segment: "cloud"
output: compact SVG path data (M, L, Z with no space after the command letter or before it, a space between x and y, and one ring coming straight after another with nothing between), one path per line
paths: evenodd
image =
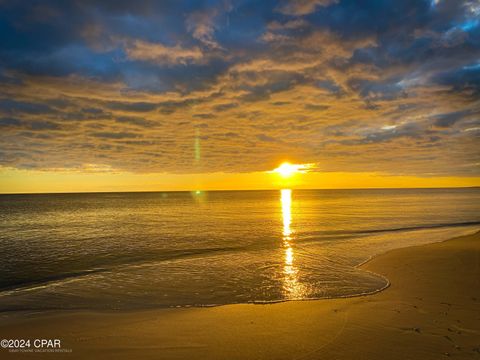
M91 135L99 138L112 139L127 139L136 138L140 136L136 133L126 132L95 132L97 133L92 133Z
M51 121L44 121L40 120L30 121L21 120L13 118L0 118L0 127L7 128L18 128L32 130L57 130L61 128L59 124Z
M468 109L470 110L465 110L457 111L449 113L442 114L435 116L435 123L434 121L435 126L442 128L446 128L450 127L472 114L472 110ZM479 116L480 114L480 110L478 113L477 111L477 116Z
M204 56L202 51L198 47L186 48L183 47L178 44L169 47L159 43L154 43L138 40L134 40L127 43L125 47L125 51L128 58L132 60L151 62L161 65L186 65L192 63L200 62Z
M211 9L208 11L202 11L194 12L188 15L186 21L186 25L187 29L192 35L196 39L208 47L214 49L221 49L221 47L215 39L214 37L215 29L216 31L215 19L218 13L216 9L212 10Z
M236 103L220 103L222 104L215 105L213 109L214 111L219 112L225 111L230 109L238 107L238 104Z
M116 118L115 119L116 122L121 123L133 125L147 128L156 126L160 125L160 121L153 121L139 117L125 116L120 116Z
M305 103L304 107L306 110L317 111L321 111L325 110L329 108L329 105L317 104L308 104L310 103L306 104Z
M440 1L432 7L428 1L328 1L234 2L222 1L176 2L141 0L134 3L121 1L88 1L54 2L48 0L36 7L20 2L0 3L0 154L0 166L43 169L81 169L86 164L101 164L101 168L142 172L190 173L208 171L237 172L270 170L285 160L319 164L317 171L381 171L395 174L436 175L470 175L479 173L478 135L480 80L480 26L474 22L478 7L475 1ZM199 158L194 157L196 145L201 149Z
M282 2L276 9L280 12L287 15L294 15L298 16L305 15L312 13L316 10L317 7L323 6L327 6L338 1L334 0L288 0Z
M23 123L19 120L14 118L0 118L0 126L4 127L19 126Z
M256 137L259 140L265 142L275 142L278 141L274 138L270 136L263 134L257 134Z
M271 32L267 32L261 36L260 40L266 42L276 42L285 41L290 39L288 36L280 34L276 34Z
M52 110L48 105L39 103L33 103L8 99L0 99L0 112L7 114L15 114L19 113L34 114L41 114L50 113Z
M407 123L399 126L386 126L382 127L380 131L375 131L367 133L360 141L362 142L371 143L377 142L382 143L394 139L402 137L415 138L419 138L425 134L425 130L419 124L415 123Z
M129 102L113 101L115 102L110 102L106 104L109 109L116 110L121 110L131 112L148 112L153 110L157 108L158 104L151 103L147 102Z

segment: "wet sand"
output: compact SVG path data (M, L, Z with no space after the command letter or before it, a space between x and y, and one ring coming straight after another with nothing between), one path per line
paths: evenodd
M72 349L71 353L12 353L0 348L0 358L16 358L143 359L405 359L480 359L480 233L433 244L394 250L379 256L364 264L361 268L388 277L391 287L373 295L341 299L290 302L266 305L232 305L209 308L168 309L130 312L50 312L33 314L19 313L5 313L0 315L0 339L61 339L62 349Z

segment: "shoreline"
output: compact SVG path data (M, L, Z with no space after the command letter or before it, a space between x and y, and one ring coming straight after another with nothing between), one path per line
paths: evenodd
M63 348L72 349L68 357L81 358L101 354L102 358L164 358L171 359L196 358L267 359L298 358L379 359L387 353L389 358L435 359L452 357L461 358L480 357L480 271L480 232L424 245L417 245L391 250L377 255L356 266L386 278L389 283L386 287L369 294L313 300L223 305L219 306L136 310L61 310L4 312L0 314L0 338L26 338L43 337L62 338ZM27 357L33 354L9 354L7 350L1 349L10 358ZM356 352L352 344L359 344Z
M380 277L386 281L386 285L384 287L367 292L349 295L341 295L329 297L297 299L288 299L268 301L255 301L243 303L214 304L200 305L185 305L145 308L119 309L52 309L8 310L0 311L0 324L2 315L7 314L19 314L23 315L36 314L59 313L88 312L101 314L104 313L123 313L151 311L171 309L207 308L211 308L223 306L242 305L270 305L288 302L307 301L307 302L314 301L344 299L374 295L387 289L391 286L390 280L382 274L362 268L362 271L368 272ZM380 257L394 251L407 248L411 248L429 245L453 240L459 237L468 236L472 236L476 234L480 234L480 230L476 230L470 233L457 236L436 241L426 244L412 245L388 250L371 256L354 267L356 269L361 269L362 267L378 257Z
M256 301L233 303L207 304L174 305L168 306L155 306L140 308L101 308L95 309L69 308L58 308L44 309L40 308L26 309L12 309L0 310L0 318L3 314L12 313L62 312L91 311L101 313L132 311L148 311L166 309L189 308L208 308L221 306L249 304L257 305L263 305L274 304L292 301L312 301L351 298L373 295L386 289L390 286L390 280L380 273L373 272L363 268L362 271L372 274L384 280L385 284L383 287L369 291L344 295L338 295L297 299L285 299L266 301ZM450 237L434 240L425 244L420 244L406 245L396 248L387 250L370 256L358 264L353 266L354 269L360 269L366 264L377 257L399 249L422 246L451 240L458 237L472 235L480 231L478 227L480 222L471 222L466 225L466 223L455 224L448 226L441 225L437 226L428 226L414 228L417 230L434 230L438 228L451 228L460 227L464 230L463 233ZM57 279L52 281L40 282L34 285L28 285L17 287L10 289L0 290L0 297L13 294L19 290L33 290L38 287L43 287L47 284L57 282Z

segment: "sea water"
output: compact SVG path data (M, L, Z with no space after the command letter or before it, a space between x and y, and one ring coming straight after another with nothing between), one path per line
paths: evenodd
M356 267L373 256L392 249L444 240L453 236L471 233L480 229L480 188L463 189L314 190L236 191L11 195L0 195L0 247L2 251L0 266L0 311L48 309L138 309L158 307L203 306L237 303L268 302L352 296L374 292L386 287L389 279Z

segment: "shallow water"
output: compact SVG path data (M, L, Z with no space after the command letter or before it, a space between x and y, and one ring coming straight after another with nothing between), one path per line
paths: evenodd
M19 195L0 195L0 208L2 260L0 264L0 311L23 309L124 309L177 306L203 306L233 303L262 302L358 295L375 291L386 286L386 278L355 268L358 264L377 254L395 248L443 240L457 235L474 232L480 228L480 189L404 189L400 190L312 190L133 193Z

